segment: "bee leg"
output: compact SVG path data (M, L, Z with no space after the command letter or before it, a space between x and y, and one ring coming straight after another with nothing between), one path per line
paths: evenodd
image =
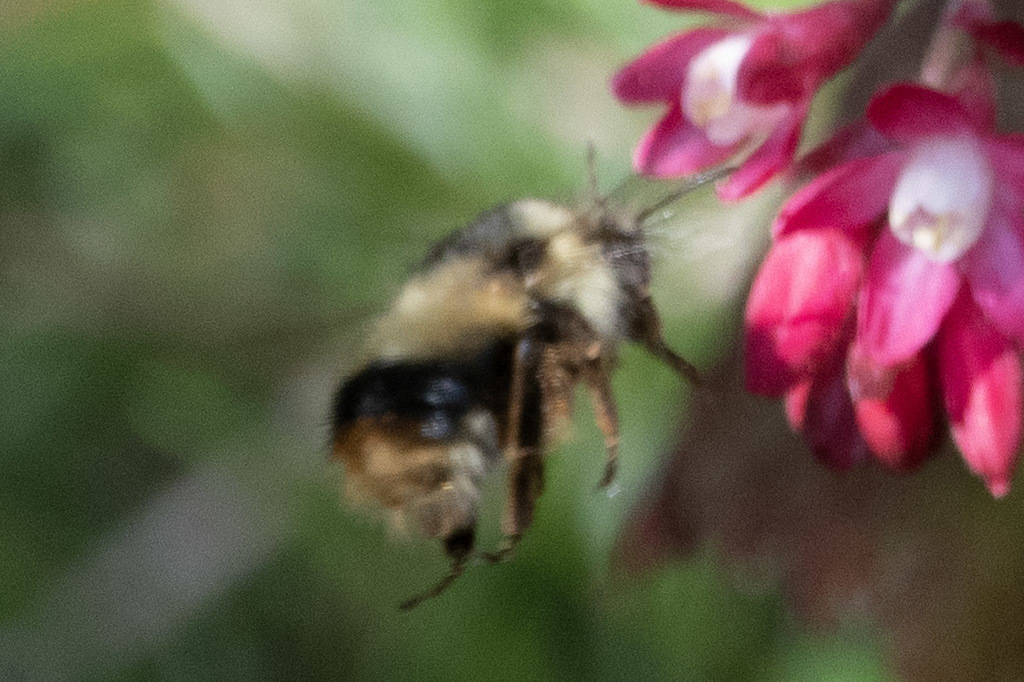
M611 484L615 477L618 465L619 425L619 417L608 373L599 357L585 363L583 370L583 378L588 390L594 409L597 424L604 436L606 452L606 463L604 472L598 488L604 488Z
M409 611L415 608L425 601L439 596L445 592L464 571L465 560L457 562L453 562L448 572L434 587L403 602L399 606L399 610L404 611Z
M545 434L552 437L571 417L573 405L574 389L578 381L578 374L572 365L565 362L558 348L549 347L544 349L537 372L541 394L541 401L544 407Z
M503 540L495 552L482 554L484 558L491 563L499 563L512 556L525 531L532 523L535 504L543 488L543 463L540 454L536 452L529 452L511 464L508 481L509 487L506 505L502 519Z
M514 463L522 457L521 433L522 429L522 420L526 389L526 377L529 366L533 363L533 357L536 353L535 345L529 337L525 337L517 342L514 353L509 392L509 401L507 419L505 457L507 461Z
M655 357L668 366L683 378L695 385L701 385L702 379L697 369L668 346L663 336L661 321L650 297L646 297L639 301L636 306L637 314L634 319L631 337L642 345Z
M446 554L450 560L449 572L430 589L411 598L400 604L399 609L403 611L408 611L416 607L425 601L439 596L445 592L463 573L468 559L472 553L475 535L475 530L471 527L454 532L444 540L444 547Z
M524 532L531 525L536 498L540 495L543 485L543 465L538 443L523 443L523 412L527 397L527 374L535 362L538 345L527 337L517 344L513 364L510 392L507 434L506 459L509 463L507 500L502 519L503 540L495 552L482 554L484 558L493 563L500 562L512 555Z

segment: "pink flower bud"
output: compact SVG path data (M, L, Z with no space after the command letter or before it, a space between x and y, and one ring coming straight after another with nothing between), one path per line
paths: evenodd
M852 402L844 380L841 362L789 390L786 399L787 415L795 429L800 431L815 457L828 467L841 471L849 469L869 457L869 448L858 428Z
M966 462L973 472L983 478L994 497L1002 497L1008 492L1020 442L1022 409L1022 371L1019 357L1011 344L988 323L966 295L962 295L951 312L939 337L938 351L943 395L954 438Z
M850 348L847 364L847 384L852 399L859 429L874 456L892 469L909 470L917 467L929 454L934 437L936 415L932 407L932 391L925 362L921 356L916 356L907 364L897 367L884 367L876 364L854 343Z
M860 283L863 257L859 248L849 237L836 230L817 230L798 233L775 242L758 274L749 296L746 313L746 376L748 391L779 396L802 377L815 373L823 361L831 362L845 320L850 316L856 291Z

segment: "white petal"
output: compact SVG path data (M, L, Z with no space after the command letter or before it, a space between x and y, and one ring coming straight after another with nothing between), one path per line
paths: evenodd
M749 105L738 99L736 89L739 68L755 40L753 35L735 35L713 44L692 60L681 101L684 113L691 122L704 129L709 140L716 145L726 147L742 142L752 137L765 136L789 114L789 104L777 104L766 107Z
M950 262L957 259L977 241L987 220L992 201L994 180L991 165L977 141L972 136L926 138L915 146L896 183L889 207L889 222L894 235L903 242L922 251L935 261Z
M708 121L725 115L730 108L735 97L737 76L740 65L753 44L753 36L740 34L717 42L704 50L691 61L688 72L687 84L682 94L682 107L688 118L697 125L703 127Z

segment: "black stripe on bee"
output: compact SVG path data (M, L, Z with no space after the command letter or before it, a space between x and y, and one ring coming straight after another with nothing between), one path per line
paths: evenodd
M470 410L483 409L494 415L499 424L505 424L511 378L512 360L516 339L499 341L462 361L451 359L372 363L346 381L336 393L333 412L334 430L338 433L361 419L380 419L390 417L417 424L422 440L442 442L451 440L457 436L463 419ZM541 396L539 386L535 380L528 380L525 387L523 415L520 424L520 445L531 447L539 444L542 432Z

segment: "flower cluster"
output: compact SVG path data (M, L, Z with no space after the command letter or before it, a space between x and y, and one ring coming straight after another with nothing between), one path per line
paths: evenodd
M936 448L945 419L966 462L997 498L1008 493L1020 445L1024 412L1024 374L1018 348L1024 341L1024 135L996 133L994 87L985 51L999 53L1009 64L1024 64L1024 27L995 19L988 0L951 0L922 69L921 83L900 83L886 87L871 100L865 119L841 131L798 165L816 176L785 203L773 226L773 244L757 275L746 306L746 371L748 391L785 398L787 417L821 460L840 469L872 457L896 469L914 469ZM669 111L636 148L637 171L658 176L684 175L755 149L718 192L725 199L741 198L791 166L809 99L823 82L852 60L889 13L893 3L874 0L829 2L802 12L767 17L725 0L650 0L666 7L719 13L734 18L733 29L698 28L655 47L616 75L613 91L626 102L666 101Z
M995 135L952 96L916 85L900 84L876 96L868 110L869 123L892 143L891 150L842 164L812 181L789 200L774 224L775 241L755 281L747 307L747 377L749 390L770 395L785 394L791 422L805 433L817 452L833 465L846 466L871 453L896 468L912 468L927 455L935 439L936 404L944 405L955 439L970 466L998 497L1008 490L1021 432L1022 370L1014 344L1024 339L1024 136Z
M733 201L749 195L791 165L812 97L822 84L851 62L887 16L895 0L835 0L801 12L772 15L761 14L731 0L647 0L668 9L709 12L722 16L726 24L695 29L660 43L620 71L613 80L612 88L619 100L630 104L660 102L668 107L663 117L638 145L633 159L636 172L657 177L678 177L711 167L740 155L748 155L741 167L719 187L720 198Z

